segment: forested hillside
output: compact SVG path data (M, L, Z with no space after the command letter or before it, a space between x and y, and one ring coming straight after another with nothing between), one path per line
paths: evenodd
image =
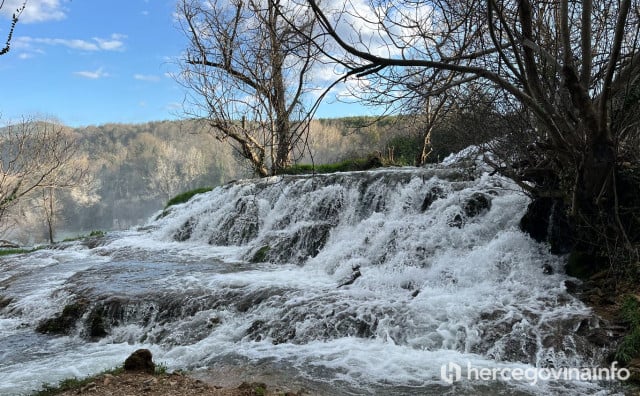
M55 205L55 239L59 240L95 230L125 229L144 222L155 212L162 209L169 198L183 191L201 187L214 187L234 179L253 177L251 169L225 141L219 141L204 122L189 121L161 121L142 124L109 124L72 129L71 133L79 143L78 158L84 158L90 181L81 194L76 190L60 190ZM293 162L322 164L340 161L349 158L362 157L375 153L401 165L412 164L418 149L419 127L413 122L396 117L378 119L370 117L353 117L338 119L321 119L312 122L308 143L303 151L297 153ZM20 221L12 238L25 242L45 241L47 232L41 213L41 198L37 196L20 206ZM453 149L463 147L461 143L456 147L450 145L433 155L434 159Z

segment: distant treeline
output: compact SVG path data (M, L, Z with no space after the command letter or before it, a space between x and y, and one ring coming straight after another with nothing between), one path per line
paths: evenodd
M79 155L87 156L93 184L93 194L99 198L89 203L80 201L71 194L62 194L58 204L57 238L98 230L124 229L145 222L157 211L161 210L170 198L184 191L200 187L214 187L234 179L253 177L251 169L226 142L217 140L204 121L183 120L151 122L142 124L109 124L72 129L80 145ZM316 120L312 122L307 145L296 153L293 163L326 164L369 155L376 153L398 165L412 165L420 147L421 132L419 124L411 117L394 116L390 117L353 117ZM446 139L447 144L435 149L432 157L434 161L453 151L463 148L468 142L452 143L452 139ZM39 224L29 226L31 237L37 239ZM434 133L434 142L439 140Z

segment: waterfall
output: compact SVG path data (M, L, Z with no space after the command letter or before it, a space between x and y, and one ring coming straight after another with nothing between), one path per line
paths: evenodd
M0 361L0 375L10 380L0 390L16 392L41 385L23 372L49 366L48 380L89 373L119 362L131 344L151 348L155 357L172 368L198 369L226 364L269 365L299 377L354 394L415 394L522 392L526 394L560 392L579 394L601 391L606 384L584 381L547 381L534 387L526 382L463 383L463 388L448 385L441 379L441 367L451 362L461 365L471 362L479 367L524 368L594 367L601 365L608 350L589 341L607 325L566 290L562 258L550 254L548 245L537 243L517 228L529 200L509 179L447 166L424 168L390 168L373 171L301 176L284 176L232 182L173 207L140 229L114 234L92 242L66 244L65 249L45 250L29 255L3 258L0 264L0 350L6 350ZM62 331L54 331L61 323L68 324Z

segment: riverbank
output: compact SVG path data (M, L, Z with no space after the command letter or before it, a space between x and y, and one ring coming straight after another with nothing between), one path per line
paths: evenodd
M137 372L127 372L121 371L113 374L109 373L102 374L59 388L50 388L37 394L38 396L53 395L67 396L76 395L107 396L131 396L135 395L156 396L187 396L191 395L214 396L306 396L312 394L302 390L292 391L260 383L251 383L243 382L236 386L217 386L180 372L156 374Z

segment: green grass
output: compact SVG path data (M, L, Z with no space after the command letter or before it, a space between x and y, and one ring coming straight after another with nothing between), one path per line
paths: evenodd
M212 190L212 187L202 187L204 188L199 188L182 193L170 199L166 204L165 209L169 208L171 206L187 202L190 199L195 195L208 192Z
M121 374L125 371L122 365L114 368L103 371L95 375L79 379L80 378L70 378L60 381L57 385L43 384L42 390L39 391L33 394L33 396L50 396L57 395L66 391L73 390L78 390L102 376L106 374L117 375ZM156 365L155 371L154 375L163 375L167 374L168 370L167 366L163 363L161 363Z
M627 296L624 300L620 310L620 315L623 321L629 325L630 327L629 331L617 348L615 359L623 363L627 363L640 355L640 303L635 296Z
M25 249L20 248L16 249L0 249L0 256L12 255L30 253L35 251L39 249L38 248L30 249Z
M288 174L292 175L316 173L328 173L354 171L361 171L383 166L382 162L379 158L372 156L368 157L350 159L335 163L327 164L319 164L315 165L311 164L301 164L293 165L285 169L281 170L281 174Z
M87 235L79 235L75 237L71 237L63 239L62 242L71 242L81 240L92 237L101 237L106 235L106 232L101 230L93 230Z
M124 370L122 366L107 370L106 370L96 375L80 379L74 377L62 380L57 385L53 386L49 384L43 384L42 390L39 391L33 394L33 396L53 396L69 390L74 390L79 389L94 381L99 377L105 374L117 375L122 373Z

